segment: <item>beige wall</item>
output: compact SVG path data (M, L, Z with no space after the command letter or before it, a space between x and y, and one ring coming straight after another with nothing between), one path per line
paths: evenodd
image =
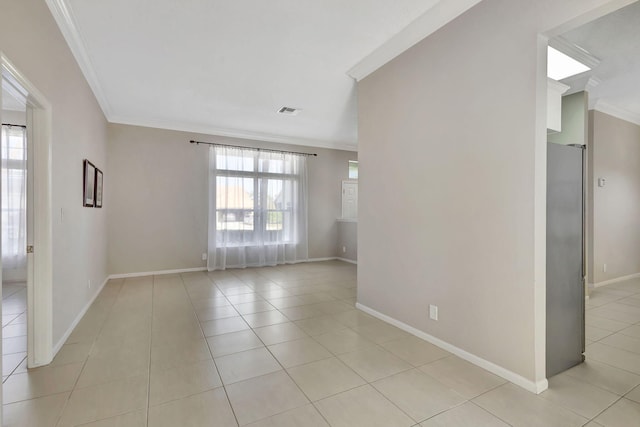
M53 117L52 163L53 220L53 344L57 344L77 316L91 299L100 285L107 278L107 254L106 217L108 206L103 209L82 208L82 159L87 158L105 171L105 176L110 176L106 163L106 120L46 5L43 0L0 0L0 49L19 70L39 89L52 105ZM89 279L93 284L92 289L87 288Z
M552 29L608 2L592 0L538 0L485 0L359 83L359 163L358 302L427 333L524 379L528 386L545 380L544 248L544 207L546 131L546 106L545 43L538 40L538 33ZM439 305L439 322L428 320L428 304Z
M337 221L341 211L341 181L348 176L348 161L357 158L353 152L276 144L203 135L133 126L110 124L108 158L111 175L104 177L110 182L104 204L109 206L109 273L118 274L202 267L207 263L201 260L202 253L207 252L208 170L208 145L195 146L187 142L191 139L247 146L256 146L297 151L318 153L318 157L308 158L309 196L309 258L336 257Z
M640 126L614 117L598 111L590 111L591 131L589 140L591 160L593 166L592 187L592 226L590 230L592 246L588 250L593 268L591 278L592 284L640 273ZM598 178L605 178L606 182L605 187L598 187ZM603 271L603 264L607 264L607 272Z
M357 261L357 255L358 251L357 244L357 222L347 221L340 221L338 224L338 232L337 251L338 257L349 260Z

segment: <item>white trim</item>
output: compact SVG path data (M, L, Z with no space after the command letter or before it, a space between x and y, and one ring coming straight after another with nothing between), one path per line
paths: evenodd
M109 121L112 113L110 105L99 82L98 78L86 49L84 42L77 28L72 12L66 4L64 0L45 0L45 1L73 55L77 62L84 76L92 90L104 114Z
M185 273L192 272L207 271L207 267L199 267L195 268L175 269L154 271L129 273L119 274L113 274L109 275L108 279L113 279L130 278L148 276L163 275Z
M99 295L105 286L111 278L108 276L98 288L93 296L86 304L83 308L78 314L74 320L67 329L67 330L61 338L56 344L53 349L53 356L55 357L67 340L83 317Z
M108 276L108 279L116 279L140 277L148 276L161 275L176 274L192 272L207 271L207 267L199 267L195 268L176 269L153 271L116 274L112 274ZM287 265L298 264L308 262L319 262L337 260L355 264L354 261L336 257L326 257L322 258L314 258L281 264L277 264L276 267L280 265ZM231 266L226 269L238 269L243 267L235 267ZM210 270L213 271L223 271L221 270Z
M337 222L352 223L356 223L358 222L357 218L345 218L339 217L341 218L337 218Z
M360 303L355 303L357 308L375 317L401 329L415 336L433 344L471 363L497 375L529 391L537 394L541 393L548 388L548 383L547 379L536 382L527 379L522 376L455 346L386 315L379 312Z
M624 276L595 283L589 283L589 287L592 288L596 288L616 283L634 279L640 278L640 273L636 273L630 275Z
M339 257L337 257L336 260L342 261L348 263L357 265L357 260L353 260L345 258Z
M592 70L596 68L602 61L584 49L561 36L558 36L548 40L549 46L587 66Z
M33 216L31 235L32 241L26 243L34 245L35 253L28 255L27 300L27 364L30 368L49 364L53 358L52 348L53 332L53 283L52 260L52 169L52 107L47 99L11 62L5 55L0 52L0 74L15 86L21 87L25 92L30 122L27 128L31 141L32 153L33 191L31 196L33 203L30 210L39 214Z
M427 11L360 61L347 71L348 75L358 81L363 79L408 49L450 22L463 13L477 4L481 0L439 0Z
M108 118L111 123L145 127L194 133L259 141L272 142L291 145L305 146L332 149L350 151L357 151L357 141L329 141L298 137L271 134L259 132L216 127L202 124L186 123L180 121L160 120L117 116Z
M320 258L309 258L309 259L297 262L295 263L308 262L320 262L336 260L338 258L336 257L324 257Z
M551 78L547 77L547 84L549 88L549 89L553 90L555 94L561 95L563 94L570 89L570 86L569 86Z
M606 102L607 101L598 100L592 109L604 113L622 120L633 123L633 124L640 125L640 114L611 104Z

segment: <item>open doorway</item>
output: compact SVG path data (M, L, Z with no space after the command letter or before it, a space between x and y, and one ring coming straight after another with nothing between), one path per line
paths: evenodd
M27 151L26 100L17 89L9 81L2 79L2 120L0 144L1 173L0 182L0 214L2 258L2 330L3 380L26 362L27 356L27 194Z
M549 38L549 45L582 65L583 70L558 79L566 87L562 99L562 130L547 137L549 142L561 145L586 145L585 237L584 254L587 299L582 320L586 361L592 369L600 363L611 367L611 372L640 374L640 271L640 198L640 105L640 47L637 43L637 23L640 16L640 2L626 2L622 8L592 17L591 21L568 26Z
M3 327L3 354L3 378L21 365L30 368L45 365L51 362L53 356L52 339L52 303L51 150L51 107L47 100L5 56L0 53L0 65L2 89L0 119L6 126L2 126L2 239L2 267L0 271L3 284Z

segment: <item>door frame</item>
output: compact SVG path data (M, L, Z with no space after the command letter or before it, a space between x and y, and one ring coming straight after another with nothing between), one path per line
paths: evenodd
M544 391L548 386L546 375L546 212L547 148L546 116L547 102L547 51L549 39L615 11L639 0L607 0L589 11L546 31L539 33L536 42L536 100L535 111L536 115L534 161L534 336L534 375L537 386L537 393ZM593 184L587 180L585 184L587 189ZM587 232L584 239L588 239Z
M33 179L32 192L27 199L34 202L27 208L31 210L33 221L27 223L31 228L32 242L27 243L34 245L34 253L27 255L27 366L31 368L49 364L53 357L53 294L52 249L52 154L52 107L48 100L4 54L0 51L0 77L24 94L27 108L27 136L32 151L28 153L32 160L29 165L33 167L30 175Z

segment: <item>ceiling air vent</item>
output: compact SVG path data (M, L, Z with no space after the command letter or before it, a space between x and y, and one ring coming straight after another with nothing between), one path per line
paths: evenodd
M294 116L298 114L300 110L301 109L298 109L290 107L283 107L278 110L278 113L286 115L290 115Z

